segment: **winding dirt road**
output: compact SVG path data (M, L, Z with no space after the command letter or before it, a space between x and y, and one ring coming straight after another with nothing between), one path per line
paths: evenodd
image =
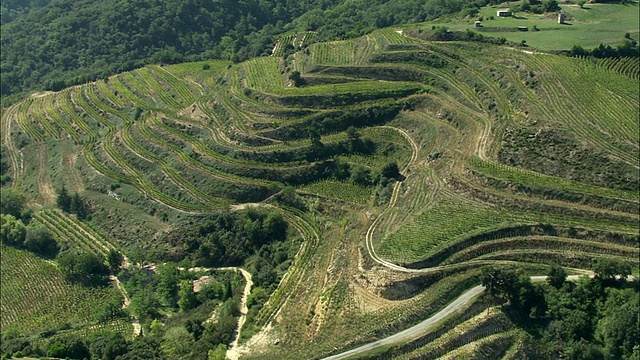
M213 270L236 270L241 272L246 281L245 286L241 300L240 313L234 339L230 345L226 353L226 357L232 360L237 360L241 354L238 350L238 342L240 335L241 330L243 326L246 321L246 316L248 312L247 299L250 293L253 283L251 274L247 271L241 268L228 267L230 268L218 268Z
M122 284L119 279L115 276L111 275L110 280L114 281L117 288L120 291L124 298L124 302L122 308L122 309L126 309L130 306L131 302L127 292ZM141 329L142 329L141 325L136 317L131 317L131 323L133 327L133 333L135 337L141 334Z
M193 272L224 271L239 271L245 280L245 285L241 299L240 310L240 314L235 332L233 341L229 345L226 355L226 357L232 360L235 360L239 358L241 354L237 349L241 330L244 325L248 311L247 303L247 299L250 294L253 283L251 273L240 267L222 267L216 268L194 267L187 270ZM184 270L184 268L178 268L178 270ZM155 268L153 265L152 267L155 272Z
M241 354L237 351L239 335L246 320L246 316L248 312L247 299L251 291L253 285L252 276L248 271L239 267L224 267L216 268L194 267L185 270L192 272L226 271L239 271L245 279L245 285L241 299L240 314L235 332L234 340L230 343L226 354L227 358L234 360L238 359ZM117 288L122 294L124 298L123 309L129 308L131 302L126 290L117 277L112 275L110 279L115 282ZM132 317L131 321L133 328L134 336L137 336L141 334L141 326L137 319ZM156 273L156 267L154 263L144 267ZM186 269L184 268L178 268L178 270L183 271Z

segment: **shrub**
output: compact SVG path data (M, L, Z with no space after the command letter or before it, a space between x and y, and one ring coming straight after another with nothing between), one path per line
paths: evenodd
M44 256L52 258L56 256L59 250L58 244L49 231L41 225L32 223L26 229L26 236L24 241L24 245L26 249Z

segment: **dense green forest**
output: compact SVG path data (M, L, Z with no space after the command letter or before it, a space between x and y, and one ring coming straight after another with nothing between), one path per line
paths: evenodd
M85 82L142 66L146 63L176 63L186 61L217 58L238 61L270 53L277 34L296 29L317 31L319 40L354 37L376 28L402 23L427 20L458 11L470 11L486 4L487 0L452 0L442 1L392 0L372 3L364 0L344 2L337 0L311 0L307 1L273 0L210 1L196 0L181 1L137 0L78 1L62 0L35 0L31 1L5 1L2 5L1 95L9 95L31 90L59 90L67 86Z

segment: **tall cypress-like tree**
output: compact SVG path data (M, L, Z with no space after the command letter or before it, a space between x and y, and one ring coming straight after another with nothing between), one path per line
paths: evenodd
M69 213L71 210L71 204L72 200L67 191L64 185L63 185L58 195L57 200L56 202L58 207L65 212Z
M79 195L77 191L71 199L70 204L70 211L68 212L75 213L78 217L80 219L85 219L87 214L85 204L83 200Z

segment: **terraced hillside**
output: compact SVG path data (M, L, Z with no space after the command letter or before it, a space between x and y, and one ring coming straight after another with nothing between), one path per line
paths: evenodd
M233 208L249 203L268 203L282 208L287 219L306 239L287 275L254 319L255 334L245 333L239 353L248 357L309 358L324 356L388 335L431 315L477 283L483 265L522 266L533 274L545 273L548 264L590 270L598 258L607 257L638 268L639 99L637 59L593 61L482 43L430 42L408 35L429 33L430 28L379 30L358 39L308 45L291 55L256 58L240 64L208 62L167 66L151 66L59 92L37 95L2 112L2 139L10 159L12 184L28 193L35 204L53 205L56 190L63 185L86 194L99 210L94 224L117 239L119 248L132 249L134 241L160 248L163 231L128 223L127 236L116 229L127 214L169 228L171 219ZM500 326L499 314L489 313L476 321L460 324L480 329L465 341L440 339L438 344L412 347L403 358L417 358L438 348L437 354L472 354L488 347L502 353L521 342L522 334ZM41 212L45 222L59 215ZM478 347L463 347L472 340ZM292 200L291 186L299 196Z
M61 335L77 332L81 332L87 335L105 330L121 332L129 337L132 332L130 323L124 318L117 318L106 321L98 321L98 312L109 301L120 304L122 300L119 293L110 288L90 289L67 283L54 265L28 252L2 245L1 249L3 261L1 277L3 283L2 300L2 326L3 332L15 331L24 334L40 334L62 329Z

